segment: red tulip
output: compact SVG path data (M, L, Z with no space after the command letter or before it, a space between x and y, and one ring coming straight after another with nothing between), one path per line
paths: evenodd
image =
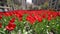
M43 13L42 18L47 18L46 14L44 14Z
M49 22L51 19L52 19L49 15L47 19L48 19Z
M38 19L39 22L42 22L42 18L40 16Z
M23 16L24 15L19 13L18 14L14 14L19 18Z
M2 14L7 17L10 16L8 12L6 12L4 13Z
M0 19L2 19L2 16L0 14Z
M42 22L42 18L40 17L38 16L40 15L36 15L33 17L36 17L34 18L40 22Z
M17 26L14 24L15 18L12 18L9 23L6 27L6 29L10 31L15 30L13 29Z
M57 12L53 12L53 16L54 18L58 16L58 13Z
M58 13L58 16L60 16L60 10Z
M36 20L38 19L39 15L35 14L34 17Z
M22 17L18 18L20 20L18 21L22 21Z
M9 21L12 23L14 23L15 19L16 18L13 18Z
M31 24L34 24L35 20L36 21L33 16L29 16L31 15L27 16L26 20L27 19Z
M2 23L0 23L0 28L2 28Z
M13 23L9 23L6 27L7 30L10 31L15 30L13 29L17 26Z
M9 15L12 16L13 14L13 12L9 12Z

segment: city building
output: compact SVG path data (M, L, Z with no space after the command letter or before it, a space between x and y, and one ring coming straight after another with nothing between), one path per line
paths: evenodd
M0 0L0 12L3 11L8 11L6 10L10 7L7 7L7 0Z
M60 10L60 0L32 0L32 2L33 4L38 6L41 5L42 5L46 2L48 2L48 6L49 4L48 9L59 10Z
M15 10L24 9L22 10L26 9L26 0L0 0L0 8L4 9L7 8L10 10Z
M23 10L27 9L26 8L26 0L22 0L22 5L21 5Z
M15 10L20 9L22 2L21 0L7 0L7 2L8 8L9 6L11 10Z
M49 0L49 8L52 9L58 10L59 8L59 4L60 0Z
M48 5L48 9L51 9L60 10L60 0L33 0L31 1L33 2L29 3L30 2L26 3L27 0L0 0L0 11L1 9L7 11L6 9L11 10L18 10L23 9L24 10L28 8L28 10L30 6L34 7L32 8L40 6L44 7L45 4L46 6L46 1L49 6Z
M12 8L13 8L13 10L21 9L25 9L26 7L26 0L9 0L11 1L7 0L7 4Z
M39 5L43 4L48 0L32 0L32 3L35 5Z

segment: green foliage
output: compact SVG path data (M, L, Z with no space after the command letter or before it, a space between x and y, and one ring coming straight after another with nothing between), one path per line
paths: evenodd
M31 29L27 29L29 30L32 30L32 34L34 33L39 34L50 34L48 33L52 31L56 34L60 34L60 17L55 17L57 18L50 20L52 21L49 21L45 19L44 18L42 22L40 22L36 21L33 25L31 24L27 21L26 20L26 16L28 15L24 15L22 19L24 20L21 21L20 22L16 16L16 20L15 21L16 27L13 31L12 30L10 34L16 34L20 31L18 30L22 30L20 32L23 34L24 32L22 31L27 30L25 28L27 27ZM0 28L0 34L8 34L10 32L6 30L5 27L8 23L9 21L12 17L12 16L7 17L3 16L2 19L1 21L0 19L0 22L4 23L2 24L3 26L3 28ZM27 25L28 26L26 26L26 25Z

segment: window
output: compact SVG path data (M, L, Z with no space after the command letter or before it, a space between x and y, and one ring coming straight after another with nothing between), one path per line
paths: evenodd
M57 0L52 0L52 2L55 2Z
M52 3L53 6L55 3Z

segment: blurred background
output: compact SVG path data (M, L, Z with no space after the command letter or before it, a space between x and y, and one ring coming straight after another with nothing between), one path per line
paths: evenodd
M4 11L17 10L38 10L42 9L51 10L59 11L60 9L60 0L0 0L0 11Z

